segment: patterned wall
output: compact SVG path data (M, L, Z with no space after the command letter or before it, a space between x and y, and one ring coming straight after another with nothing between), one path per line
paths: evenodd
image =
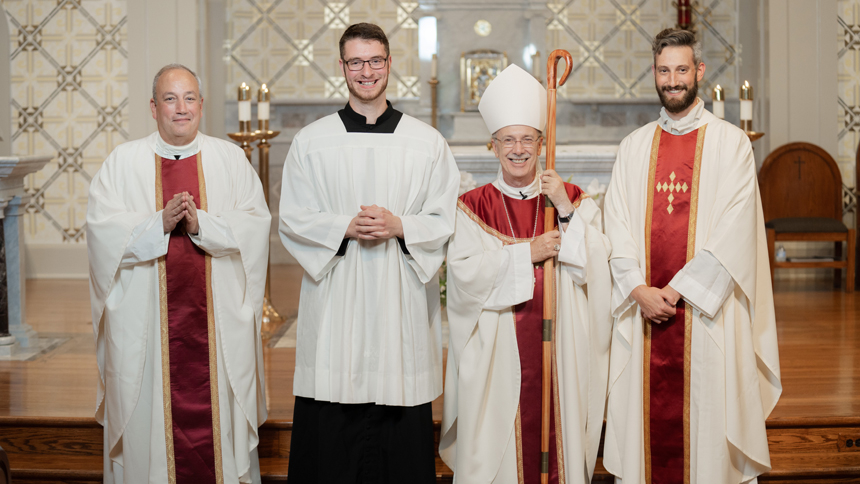
M229 62L227 93L228 99L235 99L237 86L242 82L248 82L254 88L266 82L274 98L311 99L348 97L348 93L338 66L338 41L345 27L356 22L372 22L382 26L391 44L392 70L387 93L389 97L415 98L420 96L417 23L419 18L418 3L395 0L344 0L340 2L313 0L273 0L266 2L255 0L228 0L228 28L224 59Z
M11 59L11 80L12 152L17 155L52 155L56 159L40 172L27 178L25 185L27 193L32 196L24 215L25 241L39 243L83 242L87 192L90 179L113 148L128 138L124 108L127 104L126 0L3 0L9 20Z
M655 96L650 68L652 60L651 40L655 34L664 28L674 26L678 11L671 0L601 0L567 0L563 2L551 2L546 5L552 13L547 30L547 46L566 49L573 55L575 65L569 82L559 89L559 95L570 98L630 98ZM703 55L707 68L704 85L700 85L700 91L719 84L730 93L738 90L737 73L738 52L737 27L737 0L700 0L694 3L693 18L703 45Z
M843 181L848 187L855 187L855 157L857 148L860 141L860 0L839 0L838 5L838 104L839 108L838 121L838 146L837 161L842 171Z

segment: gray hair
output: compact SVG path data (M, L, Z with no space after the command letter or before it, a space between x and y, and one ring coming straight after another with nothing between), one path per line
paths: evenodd
M693 60L696 67L702 62L702 49L701 42L697 40L695 34L687 30L679 29L669 28L662 31L657 35L652 43L652 51L655 63L657 55L661 54L665 47L690 47L693 52Z
M156 74L153 80L152 87L152 99L157 104L158 100L156 91L157 83L162 74L171 70L180 69L184 70L191 74L196 79L198 86L198 95L202 98L203 94L202 82L199 76L189 68L179 63L172 63L161 68Z

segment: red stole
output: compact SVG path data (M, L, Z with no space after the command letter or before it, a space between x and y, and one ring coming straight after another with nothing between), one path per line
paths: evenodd
M211 261L209 256L193 243L185 231L185 221L180 221L170 236L167 254L159 259L161 318L162 372L164 394L165 431L167 444L168 477L170 483L222 483L219 415L214 320L211 287ZM178 193L188 191L199 210L207 209L205 183L199 154L192 157L176 160L156 156L157 209L161 210Z
M513 307L515 327L521 368L521 384L518 413L515 430L517 443L519 483L540 483L540 443L542 356L543 264L534 267L535 283L533 299ZM490 183L462 195L458 206L486 231L500 239L504 245L530 242L533 233L539 236L544 233L544 196L526 200L519 200L505 196ZM561 437L561 419L558 411L559 403L556 360L553 353L552 382L551 393L553 397L550 419L550 483L564 483L563 447ZM569 198L578 204L582 191L579 187L565 183Z
M685 302L678 302L675 315L664 323L645 322L645 339L643 386L646 483L651 484L690 483L690 378L692 323L692 308ZM681 136L672 135L657 127L654 136L650 160L646 228L647 283L649 287L664 288L694 255L698 186L703 142L707 125L696 130Z

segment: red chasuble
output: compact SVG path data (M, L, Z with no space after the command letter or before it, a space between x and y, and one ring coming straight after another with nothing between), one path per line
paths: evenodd
M543 264L534 267L535 283L533 299L513 307L514 318L521 370L521 384L518 413L515 425L519 483L540 483L540 463L542 347L543 293ZM531 242L534 233L537 237L544 233L544 197L540 196L527 200L520 200L505 196L490 183L462 195L457 205L487 232L501 240L504 245ZM553 338L551 423L550 450L550 483L564 483L564 466L560 416L558 412L559 404L555 350L555 338ZM565 183L568 196L578 206L582 192L578 186Z
M159 260L161 319L162 372L164 396L165 430L167 445L168 476L170 483L221 483L220 432L218 412L217 374L214 325L211 286L211 258L192 242L185 230L185 223L181 221L170 235L168 253ZM186 191L192 195L198 208L206 211L206 195L200 154L177 161L156 156L157 203L159 211L178 193Z
M691 306L680 300L674 316L664 323L645 321L645 332L643 391L646 482L650 484L690 483L690 380L692 321ZM664 288L694 255L698 186L704 136L707 125L682 136L672 135L657 127L653 140L649 172L648 199L646 213L646 280L649 287Z

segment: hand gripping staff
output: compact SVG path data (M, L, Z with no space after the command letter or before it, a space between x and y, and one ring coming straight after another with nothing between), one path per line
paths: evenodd
M541 421L541 484L548 484L549 476L549 455L551 388L552 340L553 333L553 320L555 316L554 258L549 258L544 263L543 314L542 337L542 398ZM560 59L565 59L565 70L557 86L563 85L571 72L572 66L571 54L565 50L557 49L550 54L547 60L547 109L546 138L547 143L546 160L546 170L555 170L556 130L556 97L557 65ZM555 210L549 198L545 197L545 221L544 234L554 229L555 222Z

